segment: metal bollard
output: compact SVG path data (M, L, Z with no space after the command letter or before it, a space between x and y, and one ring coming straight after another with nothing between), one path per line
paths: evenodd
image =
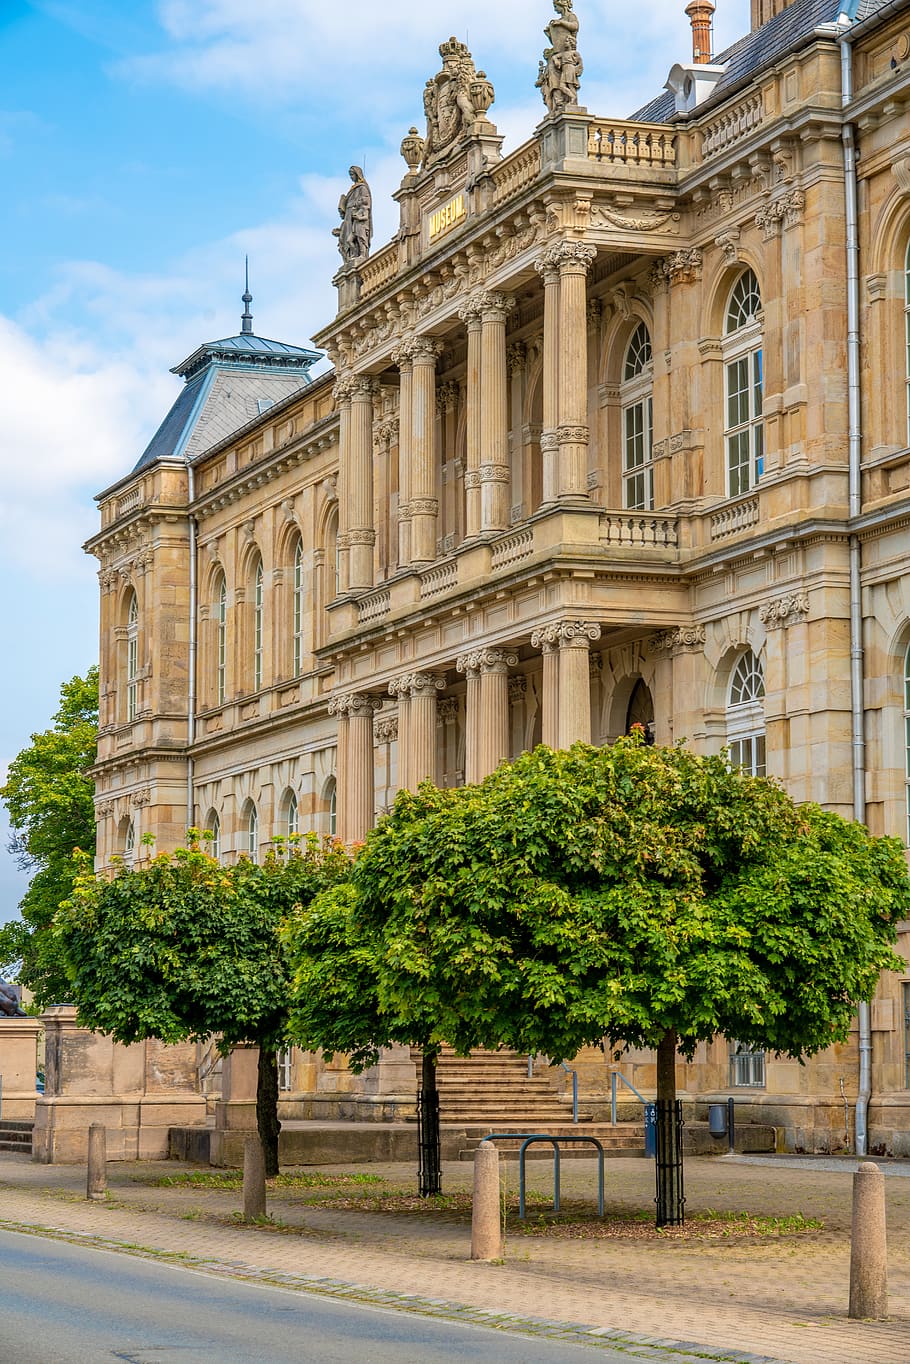
M103 1201L106 1194L106 1127L102 1124L94 1123L89 1127L88 1142L87 1173L86 1198L92 1201Z
M500 1205L499 1151L490 1143L482 1143L475 1153L473 1190L471 1259L487 1261L500 1259L502 1255L502 1237Z
M849 1318L880 1320L888 1316L885 1178L878 1166L871 1162L862 1162L854 1176L853 1191Z
M265 1166L261 1142L258 1136L246 1138L244 1148L243 1181L243 1218L246 1223L266 1217L266 1199Z

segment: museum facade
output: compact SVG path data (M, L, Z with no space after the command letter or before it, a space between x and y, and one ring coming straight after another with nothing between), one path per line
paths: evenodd
M422 95L427 129L406 134L396 239L373 251L370 190L357 166L340 206L338 316L315 337L334 370L311 381L315 352L255 337L248 302L241 335L200 349L179 368L186 388L135 469L100 497L101 529L87 547L101 562L101 724L97 770L98 860L135 855L144 832L173 848L190 824L211 829L219 857L262 856L272 837L313 829L357 843L405 786L474 783L534 744L608 743L639 723L658 745L681 741L779 779L790 793L907 840L910 736L910 116L910 3L752 0L752 30L726 53L710 55L710 0L691 3L692 49L672 70L664 92L630 119L596 117L583 106L584 5L558 0L538 78L545 117L507 157L490 114L494 87L463 44L450 38ZM791 1148L837 1150L859 1130L860 1147L910 1153L910 973L883 983L850 1039L804 1067L718 1040L679 1070L684 1095L745 1097ZM413 1104L413 1068L396 1053L359 1081L314 1057L295 1056L286 1081L299 1113L353 1112L386 1117ZM606 1093L608 1069L600 1053L578 1058L583 1091ZM653 1056L633 1051L619 1065L640 1090L654 1089ZM910 961L910 924L898 947Z

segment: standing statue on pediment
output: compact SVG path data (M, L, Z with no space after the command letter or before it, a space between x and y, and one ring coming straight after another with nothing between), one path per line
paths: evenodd
M478 73L469 49L453 36L438 48L443 61L442 71L426 83L424 93L424 108L427 121L427 133L423 156L423 166L427 165L450 149L458 139L466 136L478 120L484 118L494 96L492 85L483 73Z
M573 0L553 0L556 16L544 30L551 44L545 51L536 84L539 89L550 114L560 114L565 108L577 106L580 81L584 66L577 48L579 21L573 10Z
M373 233L372 206L372 197L362 169L353 165L349 172L353 186L340 198L338 211L342 221L341 226L333 230L333 235L338 238L338 247L345 265L354 265L368 257Z

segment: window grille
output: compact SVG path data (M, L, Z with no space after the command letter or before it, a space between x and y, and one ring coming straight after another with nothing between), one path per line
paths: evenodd
M739 659L732 673L726 717L727 741L731 766L740 768L754 776L766 776L766 746L764 708L765 688L762 666L752 651L748 650Z
M748 1043L732 1042L730 1055L731 1075L730 1082L732 1087L748 1087L761 1088L765 1087L765 1050L752 1048Z
M287 834L289 838L295 835L299 834L300 823L299 818L299 807L296 795L292 791L289 796L287 808Z
M292 1049L288 1048L279 1050L277 1059L278 1065L278 1086L279 1092L290 1092L292 1088Z
M244 851L251 861L256 862L258 858L259 841L258 826L258 815L255 805L251 804L248 810L244 832Z
M210 816L207 822L206 829L212 834L212 838L208 842L208 850L212 858L220 862L222 854L221 835L220 819L217 813L211 812Z

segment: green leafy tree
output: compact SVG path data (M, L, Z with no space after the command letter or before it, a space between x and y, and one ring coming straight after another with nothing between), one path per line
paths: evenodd
M98 670L93 666L84 677L75 677L61 687L60 705L48 730L31 736L31 742L13 761L0 791L14 834L10 850L32 878L20 904L21 920L0 927L0 970L16 969L18 978L33 991L36 1004L43 1007L66 999L67 977L50 931L55 912L72 891L74 876L73 851L78 848L91 855L95 849L94 786L89 773L96 759L98 722Z
M379 1038L451 1043L460 1052L500 1046L568 1061L585 1045L644 1046L658 1051L658 1101L674 1101L676 1052L691 1056L698 1042L719 1034L793 1057L809 1056L846 1036L858 1001L870 999L881 970L903 968L891 950L898 921L910 914L910 888L902 846L812 806L798 808L778 785L729 768L723 757L700 757L682 748L650 748L634 735L603 749L577 745L567 752L535 751L500 769L477 788L400 795L392 813L368 839L343 895L319 898L288 930L296 980L291 1027L299 1036L322 1037L366 1061L364 990L348 998L343 980L346 952L373 983ZM320 955L320 936L331 933L335 955ZM681 1213L666 1189L667 1221ZM338 1011L333 1023L322 1017L323 1001Z
M113 874L94 874L87 864L54 922L55 943L69 973L69 997L77 1004L79 1023L127 1045L148 1037L171 1043L219 1036L223 1054L241 1043L259 1046L257 1120L269 1177L278 1173L277 1049L288 1041L289 976L278 928L292 906L308 904L318 891L347 875L349 863L342 846L314 838L270 854L262 867L245 859L226 868L200 848L196 831L190 831L189 847L115 869Z

